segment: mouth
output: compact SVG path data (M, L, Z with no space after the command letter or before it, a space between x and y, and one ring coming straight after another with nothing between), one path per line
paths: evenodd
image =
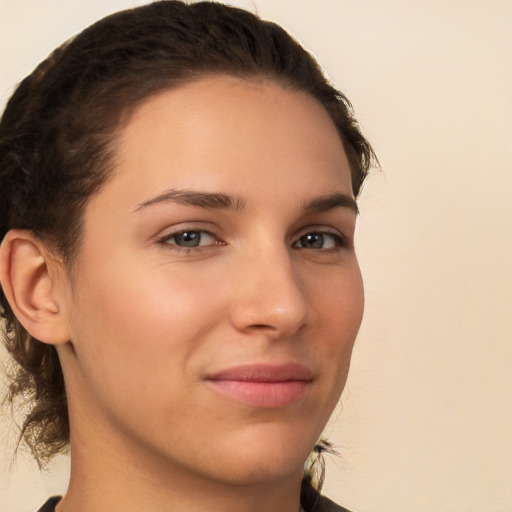
M302 365L295 363L288 363L279 365L259 364L253 364L229 368L213 374L206 377L206 381L210 387L222 395L237 402L254 407L263 408L279 408L295 404L303 400L311 387L313 380L312 372Z

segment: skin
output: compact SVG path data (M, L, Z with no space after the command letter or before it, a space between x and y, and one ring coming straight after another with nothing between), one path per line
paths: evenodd
M308 210L306 204L337 193L352 198L349 166L336 129L323 107L308 95L268 82L211 76L148 99L120 131L115 174L87 204L84 216L84 237L72 280L60 264L47 257L43 246L25 233L9 234L4 249L3 281L22 283L25 274L14 267L28 261L45 267L37 283L10 294L13 303L27 297L45 313L26 321L27 328L45 342L56 344L66 380L71 424L72 470L69 491L56 510L60 512L79 512L88 510L131 511L264 511L297 512L303 465L326 423L345 385L353 345L363 312L363 286L353 244L356 212L342 202ZM256 363L276 365L293 361L307 368L311 376L299 398L281 407L252 406L221 394L208 380L209 375L231 367ZM225 194L236 198L230 208L188 204L175 190ZM200 239L199 247L181 247L183 230ZM52 318L44 324L36 318Z

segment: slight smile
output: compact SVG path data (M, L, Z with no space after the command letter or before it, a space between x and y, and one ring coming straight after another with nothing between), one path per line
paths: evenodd
M239 366L226 369L206 377L207 384L221 394L236 401L253 407L266 408L279 408L294 404L302 400L310 388L313 381L312 372L302 365L295 363L287 363L279 365L254 364Z

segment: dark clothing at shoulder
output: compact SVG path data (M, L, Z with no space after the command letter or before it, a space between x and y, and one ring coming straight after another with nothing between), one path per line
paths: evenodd
M61 496L55 496L48 499L48 501L37 511L40 512L55 512L55 507L60 500L61 500Z
M323 496L319 496L319 500L315 508L315 512L349 512L348 510L336 504L329 499ZM49 499L37 512L55 512L55 507L62 497L59 496L54 496Z
M348 510L340 506L321 494L319 490L312 484L312 480L310 475L304 475L301 486L301 502L304 512L349 512Z
M321 495L319 498L319 502L316 508L315 507L315 512L351 512L346 509L338 505L326 497Z

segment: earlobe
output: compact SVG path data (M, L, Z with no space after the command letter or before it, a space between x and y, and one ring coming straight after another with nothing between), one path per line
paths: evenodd
M57 264L49 259L48 253L41 241L36 238L31 232L24 230L11 230L6 235L0 248L0 280L2 288L13 311L20 322L33 337L43 342L55 345L69 341L69 333L58 299L54 294L56 274L52 274L50 266Z

